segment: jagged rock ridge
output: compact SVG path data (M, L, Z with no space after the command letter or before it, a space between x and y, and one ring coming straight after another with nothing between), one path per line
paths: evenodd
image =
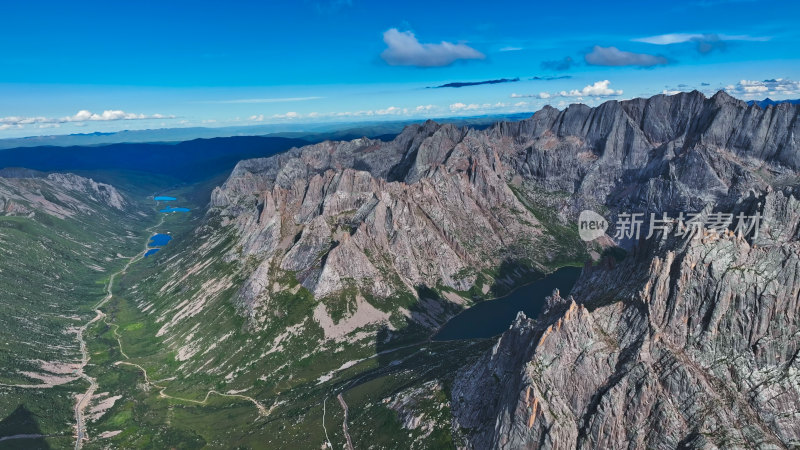
M757 240L750 242L731 234L685 239L668 236L647 245L613 269L587 269L568 300L554 294L544 315L537 322L520 316L488 355L459 374L452 392L455 431L463 436L466 448L793 448L800 445L800 317L800 245L798 232L800 206L795 194L769 193L763 200L764 220Z
M606 211L695 211L709 206L737 210L752 209L767 191L797 185L797 107L786 105L761 109L719 94L709 99L697 93L607 103L597 108L574 105L561 112L549 107L518 123L500 123L483 131L429 123L411 126L391 142L364 139L307 146L270 158L241 161L224 185L214 190L207 218L193 237L195 245L163 262L162 276L152 294L136 303L161 326L158 334L179 359L178 373L224 380L229 389L243 389L257 376L266 383L303 382L325 383L339 370L389 344L393 329L411 322L433 329L457 309L452 304L519 280L528 271L543 270L584 257L586 249L570 222L583 207ZM759 270L732 284L742 297L722 295L720 277L741 274L767 248L721 241L682 247L667 243L610 272L595 271L575 292L575 304L554 297L548 314L536 322L521 319L501 340L494 353L458 376L452 399L457 434L472 448L557 446L632 446L791 445L795 417L781 409L795 396L796 366L781 374L780 364L758 359L776 352L751 349L775 340L792 350L794 323L765 339L768 320L751 321L740 310L797 317L796 303L741 306L767 291L756 291L764 275ZM778 396L775 405L731 394L736 383L756 383L762 375ZM793 249L794 243L771 250L771 268L790 281L792 260L778 261ZM726 342L722 331L712 335L708 316L719 329L738 328L736 342ZM734 364L735 376L722 373L733 366L715 355L746 355ZM231 302L246 319L244 327L230 310ZM713 311L736 311L717 320ZM668 397L686 385L686 396ZM679 286L681 272L694 276ZM504 265L523 272L497 270ZM651 337L651 325L663 328ZM751 421L754 409L763 416Z
M482 131L432 123L411 126L391 142L363 139L346 142L325 142L269 158L241 161L223 186L213 191L211 214L236 230L240 253L229 258L254 256L259 263L241 290L238 302L252 313L270 302L272 280L288 270L320 299L353 287L369 296L384 298L401 291L413 295L420 286L445 288L460 291L486 292L498 280L491 271L505 262L527 262L530 270L546 270L562 261L584 257L578 239L560 231L584 207L667 211L700 209L707 204L732 204L747 192L762 192L767 186L793 183L800 163L796 134L798 107L788 104L766 107L750 106L721 92L710 98L696 92L618 102L613 100L595 108L575 104L562 111L547 107L524 121L501 123Z

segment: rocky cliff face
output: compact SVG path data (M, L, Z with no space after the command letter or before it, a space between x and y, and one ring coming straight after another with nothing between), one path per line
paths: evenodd
M763 190L770 183L793 183L799 166L797 107L788 104L766 109L748 105L721 92L708 99L698 92L669 96L659 95L651 98L605 103L595 109L575 104L563 111L545 108L526 121L499 124L489 133L513 142L517 149L510 164L522 178L532 178L550 190L563 190L590 204L594 203L614 207L666 211L690 208L702 209L706 204L735 201L741 193L753 189Z
M409 127L392 142L361 139L348 142L327 142L294 150L274 157L240 162L224 185L213 192L211 214L235 230L240 247L229 259L254 257L257 265L239 294L239 303L254 316L276 295L272 281L290 272L319 299L353 289L371 297L386 298L401 292L414 296L421 286L460 292L484 293L497 284L514 282L496 271L502 264L542 271L566 261L583 259L585 249L567 224L583 207L654 211L701 210L706 204L732 205L744 194L795 182L800 163L797 118L799 107L785 104L764 109L736 100L721 92L711 98L693 93L605 103L596 109L574 104L562 112L548 107L524 121L498 124L484 131L430 123Z
M555 293L541 319L534 321L520 315L491 352L473 366L461 370L452 392L454 427L469 448L732 448L788 448L800 445L800 287L799 203L795 193L770 192L762 198L764 219L757 240L749 241L728 233L721 236L703 236L701 230L690 239L665 236L640 248L615 268L587 268L568 300Z
M223 376L230 389L243 389L256 376L266 383L324 381L353 361L373 355L404 327L416 326L415 339L421 339L474 297L491 296L533 274L568 262L585 261L587 252L601 249L580 242L574 222L578 212L589 207L611 217L615 211L692 212L709 206L736 211L754 208L759 198L798 183L797 106L781 105L761 110L720 93L709 99L696 92L604 104L597 108L574 105L561 112L547 107L529 119L479 130L427 123L409 127L392 142L363 139L306 146L274 157L241 161L226 182L213 192L209 213L187 249L163 262L162 276L136 304L159 324L158 336L178 355L178 373ZM733 397L706 373L727 335L719 330L711 342L706 332L719 300L739 308L746 297L717 297L726 287L763 297L762 279L719 282L721 274L765 277L763 270L750 271L748 264L767 251L790 253L784 243L772 250L737 242L721 241L684 247L664 247L604 276L598 271L576 288L575 304L555 305L541 322L520 321L501 341L495 353L460 377L453 400L459 430L475 448L555 442L613 442L627 426L654 430L659 419L685 425L672 435L701 441L749 411L738 399L727 413L713 410ZM668 391L654 387L668 376L666 367L682 368L669 383L692 385L686 406L675 406L663 397L632 400L654 410L631 409L619 428L601 428L608 414L621 414L620 403L603 404L605 392L614 389L615 399L637 399L635 391L653 385L653 397ZM761 346L767 318L756 324L743 313L722 323ZM650 338L652 319L659 327L676 326L685 318L687 348L662 331ZM756 431L744 431L732 438L784 442L756 423ZM661 300L646 303L640 292L665 276L666 291L647 295ZM707 413L682 411L699 401L718 418L703 422L695 418ZM685 294L671 294L681 269L686 271ZM777 377L774 367L758 361L752 364L766 377ZM775 259L773 269L789 270L790 261ZM544 407L553 411L547 422L539 422ZM771 318L764 304L750 309ZM621 290L598 299L600 293L613 288ZM658 322L647 309L657 307ZM783 343L797 339L781 333ZM563 396L550 403L547 394ZM635 439L653 439L643 432Z
M240 162L224 186L213 191L211 211L235 229L241 245L238 257L254 257L258 264L241 291L240 300L255 315L268 304L275 293L271 281L289 272L320 300L353 289L371 298L414 297L420 286L465 292L473 288L486 293L495 279L486 275L507 259L526 262L528 271L543 270L556 254L541 254L540 249L574 246L577 239L562 243L543 233L544 226L509 183L506 167L487 133L430 123L409 128L391 143L363 139L341 143L328 142L291 151L278 157ZM423 317L419 319L435 326L442 317ZM580 250L569 249L567 255L576 258Z
M20 169L15 171L6 170L0 177L0 215L30 215L36 211L61 218L70 217L77 213L89 215L95 213L96 206L109 207L122 211L126 205L125 199L113 186L72 174L55 173L46 175Z

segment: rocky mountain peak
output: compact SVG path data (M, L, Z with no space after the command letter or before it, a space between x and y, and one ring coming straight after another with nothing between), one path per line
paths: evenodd
M724 90L719 90L710 98L712 102L713 101L715 105L721 106L726 105L733 105L737 107L747 107L746 102L737 99L731 96Z
M795 117L799 108L759 111L720 92L709 100L697 91L670 96L659 95L646 99L607 102L595 108L574 104L562 111L547 107L523 121L499 123L483 131L429 122L409 126L391 142L363 139L340 142L328 141L288 151L274 157L240 161L225 184L213 192L211 214L234 226L245 255L258 255L264 268L252 276L269 278L267 266L290 270L317 296L335 294L347 285L359 286L380 297L399 290L414 294L418 286L447 286L455 290L487 289L477 285L479 274L509 257L541 269L567 246L575 256L583 251L577 242L557 243L544 230L562 227L582 209L596 207L641 211L648 207L657 211L698 210L709 204L733 205L744 192L761 192L800 166ZM242 303L257 305L271 283L253 280L247 286L262 286L258 292L243 291ZM765 165L771 169L772 179L756 174ZM549 191L562 193L558 200L540 195ZM540 208L556 210L556 215L541 215ZM536 249L542 246L555 249L544 255ZM334 266L360 260L361 266ZM337 237L344 231L349 237L345 243ZM389 256L379 261L371 255Z
M613 447L618 442L629 442L642 447L763 447L790 448L800 442L800 423L796 409L800 396L798 388L800 313L795 275L800 267L796 230L800 206L793 193L766 193L757 212L764 215L758 240L746 240L731 234L714 239L685 240L669 236L654 240L614 268L585 272L573 291L575 301L563 302L557 292L538 321L517 320L500 339L497 347L458 375L452 394L455 432L463 435L466 448L578 447L583 448Z

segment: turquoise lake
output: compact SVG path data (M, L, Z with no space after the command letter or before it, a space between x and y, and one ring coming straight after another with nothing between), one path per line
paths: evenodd
M171 207L163 209L159 211L163 213L178 212L189 212L190 210L189 208L181 207Z
M151 237L148 246L153 247L160 247L166 245L172 238L169 234L157 233Z

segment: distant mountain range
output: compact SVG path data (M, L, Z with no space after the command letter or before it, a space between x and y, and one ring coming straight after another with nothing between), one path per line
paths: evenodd
M0 302L0 390L7 419L0 421L0 434L39 437L55 448L72 447L72 428L87 447L265 448L325 447L509 449L535 448L797 448L800 443L800 302L800 182L800 105L749 105L721 91L709 98L695 91L586 106L546 107L524 120L459 127L430 121L394 133L391 123L339 131L96 146L42 147L0 151L0 255L0 285L7 300ZM529 319L520 313L499 338L440 341L431 338L451 317L483 300L493 299L563 266L584 266L573 288L535 301L542 311ZM584 243L576 220L584 210L599 211L619 232L623 213L690 215L706 228L667 220L647 239L647 222L635 247L623 252L609 234ZM173 196L192 212L162 215L152 192ZM152 258L141 257L154 233L168 233L175 241ZM722 224L726 215L758 219L736 233ZM81 174L38 173L76 168ZM112 171L125 185L104 181ZM331 140L361 134L381 137Z
M776 105L782 103L796 104L800 104L800 99L775 100L768 98L763 99L765 100L752 100L747 102L748 105L752 105L754 104L759 106L763 108L767 106Z
M359 123L271 124L209 128L203 127L172 128L139 130L125 130L111 133L97 132L82 134L39 136L5 139L0 139L0 150L22 147L51 146L90 146L123 143L181 142L201 138L205 139L221 137L244 136L264 136L301 138L316 141L328 139L345 140L363 137L377 138L383 135L397 135L405 126L415 123L422 123L426 119L414 120L358 122ZM497 121L510 120L519 120L532 116L532 112L453 118L435 119L440 123L451 123L459 126L486 127Z
M309 144L305 140L282 137L237 136L225 138L198 139L177 143L120 143L107 145L62 147L48 146L25 148L21 150L7 149L0 152L0 172L18 177L22 174L28 178L31 169L44 172L63 171L133 171L170 177L181 182L195 182L231 170L240 159L269 156L296 146ZM26 168L12 170L8 168Z

